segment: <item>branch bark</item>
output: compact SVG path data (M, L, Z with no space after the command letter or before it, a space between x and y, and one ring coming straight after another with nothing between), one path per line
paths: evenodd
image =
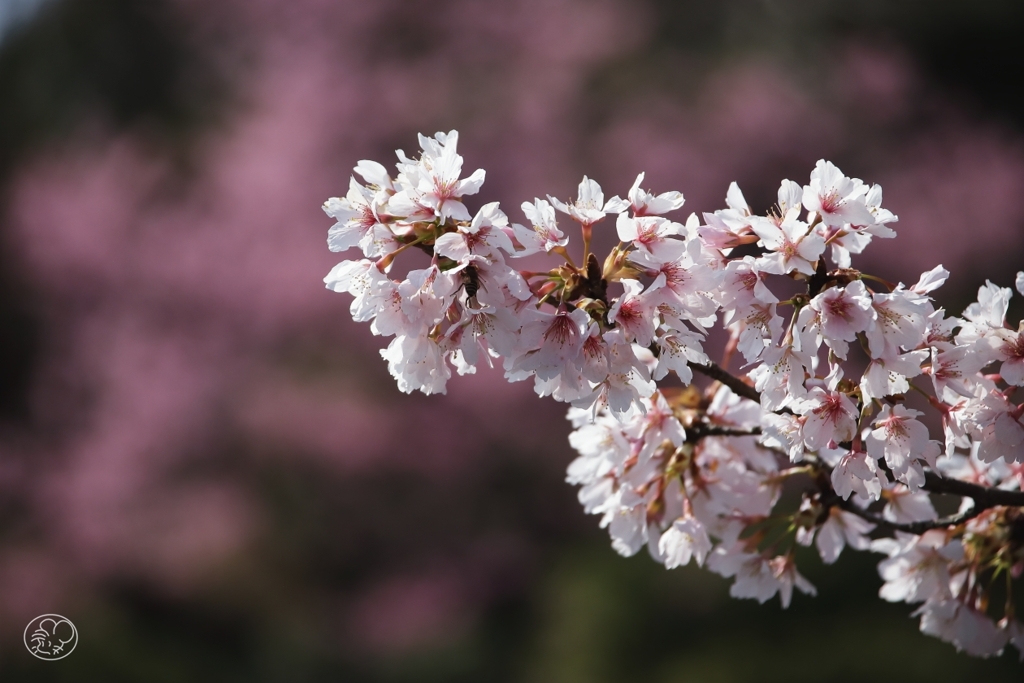
M979 515L988 508L976 506L962 513L933 520L927 520L905 523L892 522L879 515L860 508L851 501L843 499L834 493L827 502L874 524L879 528L885 530L905 532L918 535L922 534L929 530L939 528L945 528L961 524Z
M686 428L687 440L691 442L699 441L702 438L712 436L730 436L734 437L753 436L759 436L762 432L761 427L742 428L738 428L709 424L698 423Z
M691 368L719 382L728 387L736 394L754 401L760 403L760 393L752 386L744 382L739 378L733 375L712 361L705 365L703 364L691 363Z

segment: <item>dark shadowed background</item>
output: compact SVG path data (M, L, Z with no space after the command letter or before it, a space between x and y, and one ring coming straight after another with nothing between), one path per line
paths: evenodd
M569 0L0 0L0 679L7 681L456 681L514 682L1021 681L1015 652L986 662L919 634L907 607L878 600L877 556L847 554L827 569L809 552L801 568L820 590L817 598L798 595L790 609L729 599L727 581L693 567L667 572L645 556L620 559L562 479L572 454L563 407L490 373L451 380L447 397L402 396L377 353L383 341L349 319L349 297L325 291L321 279L340 258L326 249L325 198L345 193L351 168L362 157L393 164L395 148L416 151L415 134L458 128L467 170L485 167L488 181L469 208L497 199L516 221L520 202L548 193L568 198L584 172L621 196L641 169L654 191L680 189L694 212L722 209L728 181L737 179L756 211L768 208L783 177L805 182L817 158L830 158L848 174L884 185L885 205L900 216L896 241L876 243L853 265L908 284L938 262L954 273L938 298L958 314L987 277L1006 287L1024 264L1024 53L1019 46L1024 10L1017 2ZM77 650L59 662L36 661L20 643L30 618L54 611L72 619L81 635Z

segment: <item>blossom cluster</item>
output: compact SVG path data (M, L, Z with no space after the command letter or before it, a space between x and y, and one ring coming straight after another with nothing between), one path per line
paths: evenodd
M1013 398L1024 382L1024 326L1014 329L1005 322L1012 290L987 283L961 317L950 316L930 298L949 275L940 265L910 284L890 283L852 268L852 259L876 239L892 238L897 217L882 207L882 188L845 175L832 163L819 160L806 185L784 179L772 210L756 214L734 182L727 191L726 208L678 222L666 217L685 203L681 192L650 193L641 173L624 197L606 199L598 182L584 177L575 200L535 199L520 206L525 223L515 223L493 202L471 213L464 203L484 183L483 169L463 178L457 132L420 136L421 154L412 159L399 150L396 176L372 160L358 162L346 197L328 199L323 209L337 221L327 236L332 251L360 248L364 258L342 262L324 279L329 289L352 294L351 316L392 341L381 353L402 391L443 392L453 367L460 375L499 363L508 381L532 380L536 393L570 404L571 444L579 454L567 470L586 512L599 515L616 551L629 556L644 548L668 569L694 562L732 580L731 595L764 601L776 595L788 607L794 588L813 594L815 589L796 569L796 547L813 545L824 563L835 562L845 547L881 552L882 599L920 604L921 629L977 656L999 653L1010 642L1024 655L1024 628L1015 616L1013 588L1024 569L1024 406ZM605 220L620 242L601 258L591 250L594 228ZM703 349L710 329L719 324L730 336L718 364ZM415 247L426 267L397 274L396 256ZM557 264L539 272L515 268L516 258L556 259ZM931 496L952 497L958 512L940 519ZM570 247L567 225L578 224L581 245ZM694 370L713 380L701 389L694 381ZM1015 286L1024 295L1024 272Z

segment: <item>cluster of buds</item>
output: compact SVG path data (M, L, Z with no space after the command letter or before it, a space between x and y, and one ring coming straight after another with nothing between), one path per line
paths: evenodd
M1005 321L1012 290L988 283L960 318L947 315L929 296L949 275L940 265L909 286L890 283L851 268L851 259L877 238L892 238L896 216L881 207L882 189L846 176L830 162L818 161L807 185L783 180L775 208L755 215L734 182L727 191L726 209L676 222L664 216L684 205L681 192L654 194L642 189L643 173L625 196L606 200L599 184L584 176L576 200L539 199L521 204L526 225L512 223L494 202L470 214L462 199L480 190L482 169L463 179L456 131L420 138L422 153L414 160L399 151L396 177L375 161L359 161L347 196L328 200L323 209L336 220L327 241L334 252L359 247L365 258L339 263L325 279L328 288L353 294L352 317L393 340L381 353L402 391L443 392L453 367L460 375L499 361L508 381L533 380L536 393L570 404L571 444L580 454L567 470L586 512L600 515L618 553L629 556L644 548L668 569L694 562L733 580L731 595L789 603L794 589L815 592L796 567L795 547L814 545L825 563L833 563L845 547L883 553L881 598L920 604L921 629L977 656L1000 653L1009 642L1024 654L1024 627L1015 617L1013 588L1024 569L1024 406L1013 399L1024 380L1024 326L1014 330ZM612 214L619 243L603 258L592 251L593 230ZM720 321L730 337L717 364L704 351L707 332ZM429 266L392 275L397 255L414 247ZM546 256L559 262L547 271L516 270L512 259ZM565 223L578 223L583 247L570 249ZM742 375L727 370L737 353L746 361ZM934 505L941 500L958 512L941 518ZM693 382L694 370L712 380L702 389ZM929 419L942 438L931 439ZM1024 295L1024 272L1015 285Z

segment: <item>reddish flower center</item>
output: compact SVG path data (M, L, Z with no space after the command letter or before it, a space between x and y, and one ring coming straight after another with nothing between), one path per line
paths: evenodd
M849 320L849 311L853 304L843 296L838 297L827 300L826 307L828 311L831 315L839 317L845 320Z
M1014 339L1005 343L1002 350L1010 358L1015 358L1019 359L1024 358L1024 333L1017 335Z
M844 416L844 412L840 397L838 395L830 394L823 398L823 403L812 411L813 414L826 421L837 423L840 418Z
M568 345L576 336L577 332L576 327L572 320L565 314L558 314L553 321L544 335L544 340L552 342L560 346Z
M827 194L821 196L820 200L822 211L826 213L833 213L839 210L842 206L843 202L839 195L837 190L831 189Z

